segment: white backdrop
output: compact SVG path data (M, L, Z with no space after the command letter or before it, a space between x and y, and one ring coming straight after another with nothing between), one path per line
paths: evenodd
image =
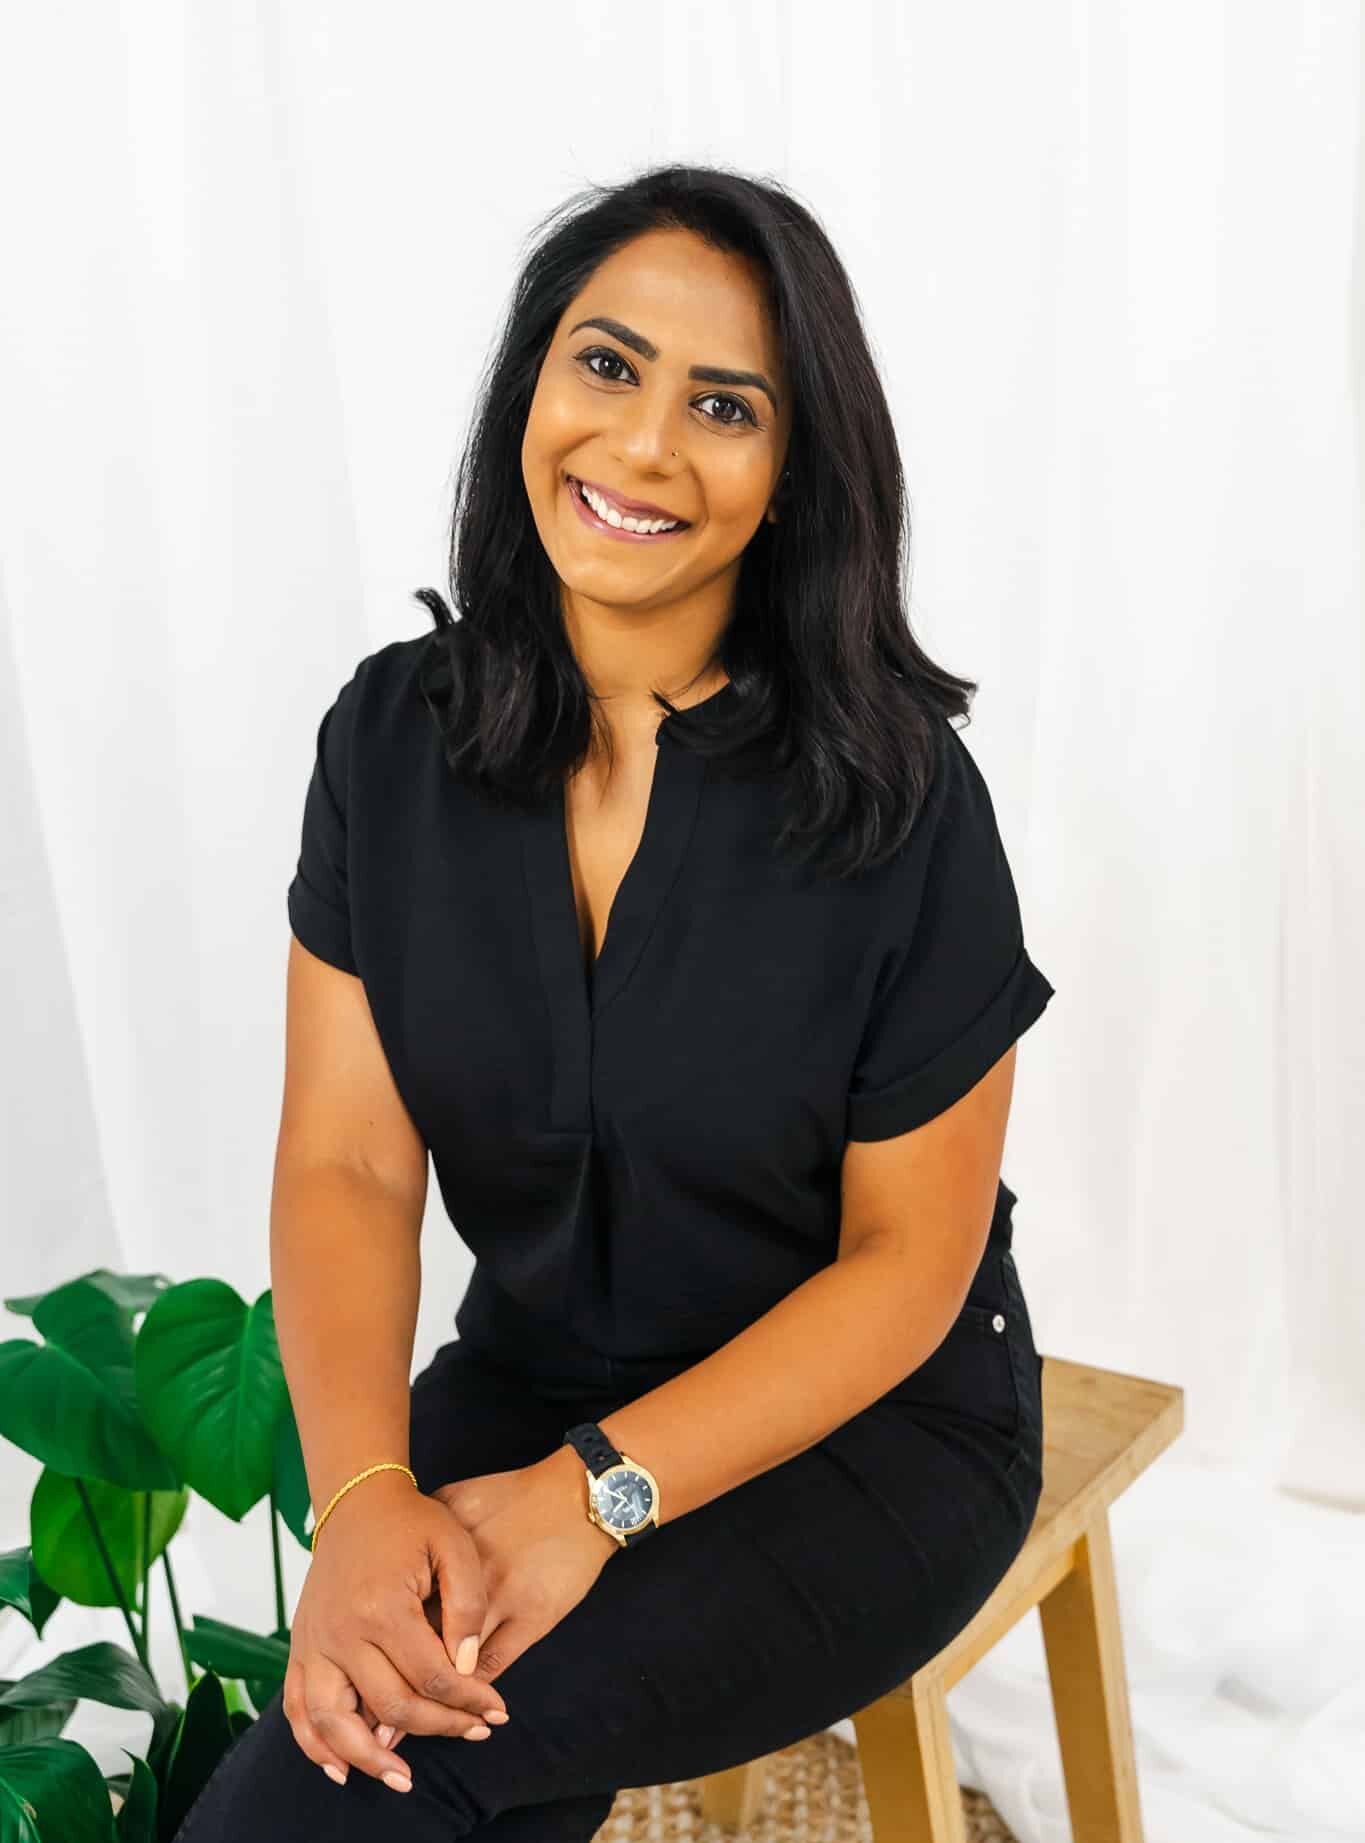
M97 1265L268 1286L268 1199L282 1074L286 907L317 720L362 654L431 625L408 591L443 579L449 479L475 384L533 219L569 191L661 159L719 160L791 183L828 225L858 288L902 438L913 512L913 619L930 653L982 683L968 740L992 787L1034 955L1058 994L1022 1047L1004 1172L1019 1196L1015 1243L1041 1349L1182 1384L1188 1431L1114 1515L1148 1843L1365 1834L1365 1355L1365 1231L1353 1160L1365 1122L1365 737L1362 20L1358 4L963 5L676 4L633 25L593 5L317 7L130 1L31 8L0 65L3 228L0 591L0 1133L5 1295L51 1286ZM1027 1621L951 1697L961 1776L987 1789L1024 1843L1067 1837L1036 1619ZM177 1552L187 1611L270 1625L270 1569L260 1509L240 1529L198 1501ZM432 1185L417 1365L447 1336L469 1264ZM0 1675L122 1626L64 1605L35 1646L17 1615L0 1612ZM0 1550L23 1544L34 1464L0 1447Z

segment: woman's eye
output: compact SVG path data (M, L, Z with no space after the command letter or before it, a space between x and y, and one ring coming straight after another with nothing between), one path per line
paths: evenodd
M634 372L620 354L609 348L593 348L579 355L576 362L588 369L593 376L608 382L622 381L622 374L633 378ZM710 393L700 401L728 405L738 413L732 416L708 414L708 419L723 427L734 427L746 422L756 425L756 419L749 405L742 399L726 394ZM596 369L595 360L604 360L622 368L620 373L607 373Z
M702 400L730 405L740 413L734 417L713 417L712 419L731 426L743 421L753 422L755 419L747 403L733 396L713 394Z
M579 360L592 370L592 360L599 358L603 358L623 366L628 373L630 369L616 352L603 348L596 348L582 355ZM607 381L619 381L613 374L607 377ZM593 375L603 377L603 373L593 370Z

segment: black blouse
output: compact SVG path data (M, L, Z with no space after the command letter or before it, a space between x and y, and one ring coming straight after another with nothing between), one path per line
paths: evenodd
M702 1355L719 1347L837 1255L843 1145L909 1132L959 1100L1042 1013L1054 989L1026 954L1016 893L984 779L957 731L944 719L940 767L908 841L888 863L848 880L791 865L772 848L779 794L772 776L705 762L663 718L642 839L617 892L596 966L585 969L572 883L562 791L533 813L495 807L451 772L417 679L428 635L390 643L362 660L321 720L287 913L295 936L315 955L361 979L398 1090L430 1152L447 1214L476 1259L475 1276L610 1358ZM727 683L707 705L740 695ZM997 1214L1015 1200L1001 1183Z

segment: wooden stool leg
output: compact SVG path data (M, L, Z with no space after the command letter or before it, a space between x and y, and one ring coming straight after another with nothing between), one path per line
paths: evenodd
M921 1671L905 1689L891 1692L853 1715L860 1764L875 1843L966 1843L966 1827L951 1741L945 1690L939 1677Z
M744 1830L759 1816L766 1787L766 1763L761 1759L703 1777L700 1781L702 1819L732 1830Z
M1039 1604L1074 1843L1142 1843L1142 1828L1109 1524L1106 1512L1101 1508L1076 1543L1074 1566Z

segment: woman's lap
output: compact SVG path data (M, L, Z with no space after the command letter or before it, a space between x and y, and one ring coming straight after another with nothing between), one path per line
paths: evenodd
M694 1778L778 1749L844 1718L908 1677L956 1634L992 1591L1028 1535L1040 1487L1041 1411L1036 1355L1015 1276L1002 1279L1009 1331L997 1339L984 1312L955 1329L930 1365L810 1448L671 1522L607 1564L584 1600L496 1677L511 1719L482 1742L409 1734L398 1746L412 1766L413 1791L399 1794L355 1768L339 1788L301 1753L276 1696L223 1760L175 1843L294 1843L305 1838L372 1839L382 1826L391 1843L572 1843L593 1837L620 1788ZM558 1388L491 1364L458 1341L445 1345L412 1385L412 1464L422 1488L533 1462L554 1450L573 1421L599 1418L644 1391ZM963 1411L962 1379L979 1391Z

